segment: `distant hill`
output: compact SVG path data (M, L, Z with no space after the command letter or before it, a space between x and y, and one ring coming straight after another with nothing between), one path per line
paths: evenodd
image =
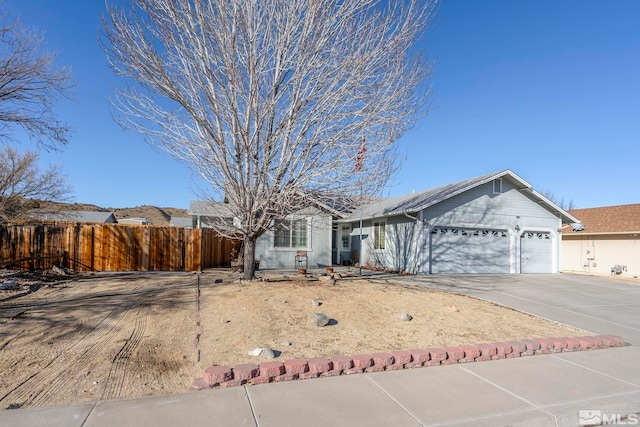
M170 225L170 219L172 216L179 217L189 217L188 210L179 208L167 207L159 207L147 205L123 208L103 208L92 204L47 202L40 202L40 208L47 209L52 209L64 211L89 211L112 212L118 220L126 218L136 218L141 217L146 218L151 221L153 225L166 226Z

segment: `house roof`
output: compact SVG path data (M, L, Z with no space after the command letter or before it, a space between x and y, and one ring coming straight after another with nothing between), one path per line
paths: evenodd
M181 227L189 228L193 226L191 217L178 217L172 216L170 219L170 226Z
M115 217L111 212L97 211L51 211L37 210L32 212L31 216L40 220L61 221L85 222L92 223L116 223L117 221Z
M488 174L427 190L395 198L385 199L362 207L362 219L370 219L415 213L476 187L492 181L499 178L508 177L515 181L521 191L528 191L532 197L551 211L560 214L564 223L579 222L578 220L532 188L530 184L508 169L500 172ZM353 221L360 219L360 210L355 210L346 220Z
M353 202L351 198L347 196L332 196L319 193L311 193L301 196L307 205L317 207L338 217L344 217L349 208L352 208ZM229 204L212 201L190 201L189 214L194 215L227 218L232 218L240 216L234 215L233 211Z
M229 205L225 203L209 201L190 201L189 214L194 215L209 216L213 217L228 218L234 218L235 216Z
M570 228L564 228L563 234L606 234L629 233L640 233L640 203L634 204L600 207L569 210L570 214L580 219L585 228L581 231L574 231Z

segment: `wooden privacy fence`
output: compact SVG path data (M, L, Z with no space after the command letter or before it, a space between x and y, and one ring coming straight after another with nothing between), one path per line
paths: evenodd
M175 227L141 226L129 226L112 224L62 223L31 225L0 225L0 268L13 267L36 269L46 269L58 265L82 271L198 271L206 268L226 266L230 266L230 253L239 246L239 242L220 236L210 229L187 229Z

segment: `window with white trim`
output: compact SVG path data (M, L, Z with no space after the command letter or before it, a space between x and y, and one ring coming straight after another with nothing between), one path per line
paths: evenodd
M308 244L308 232L309 228L308 219L304 218L305 219L285 220L276 220L276 224L274 230L274 247L279 248L307 248Z
M373 222L374 245L374 250L385 250L386 228L386 222Z
M350 239L351 227L349 226L342 226L341 233L342 248L345 249L349 249L350 247Z
M501 194L502 192L502 178L498 178L493 180L493 194Z

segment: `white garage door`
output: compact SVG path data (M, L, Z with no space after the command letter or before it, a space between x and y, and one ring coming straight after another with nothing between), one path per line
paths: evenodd
M480 274L493 273L510 273L509 237L507 232L503 230L486 229L453 228L447 227L435 227L431 233L431 274L440 274L476 273Z
M521 236L521 273L552 273L552 239L550 233L546 232L524 232Z

